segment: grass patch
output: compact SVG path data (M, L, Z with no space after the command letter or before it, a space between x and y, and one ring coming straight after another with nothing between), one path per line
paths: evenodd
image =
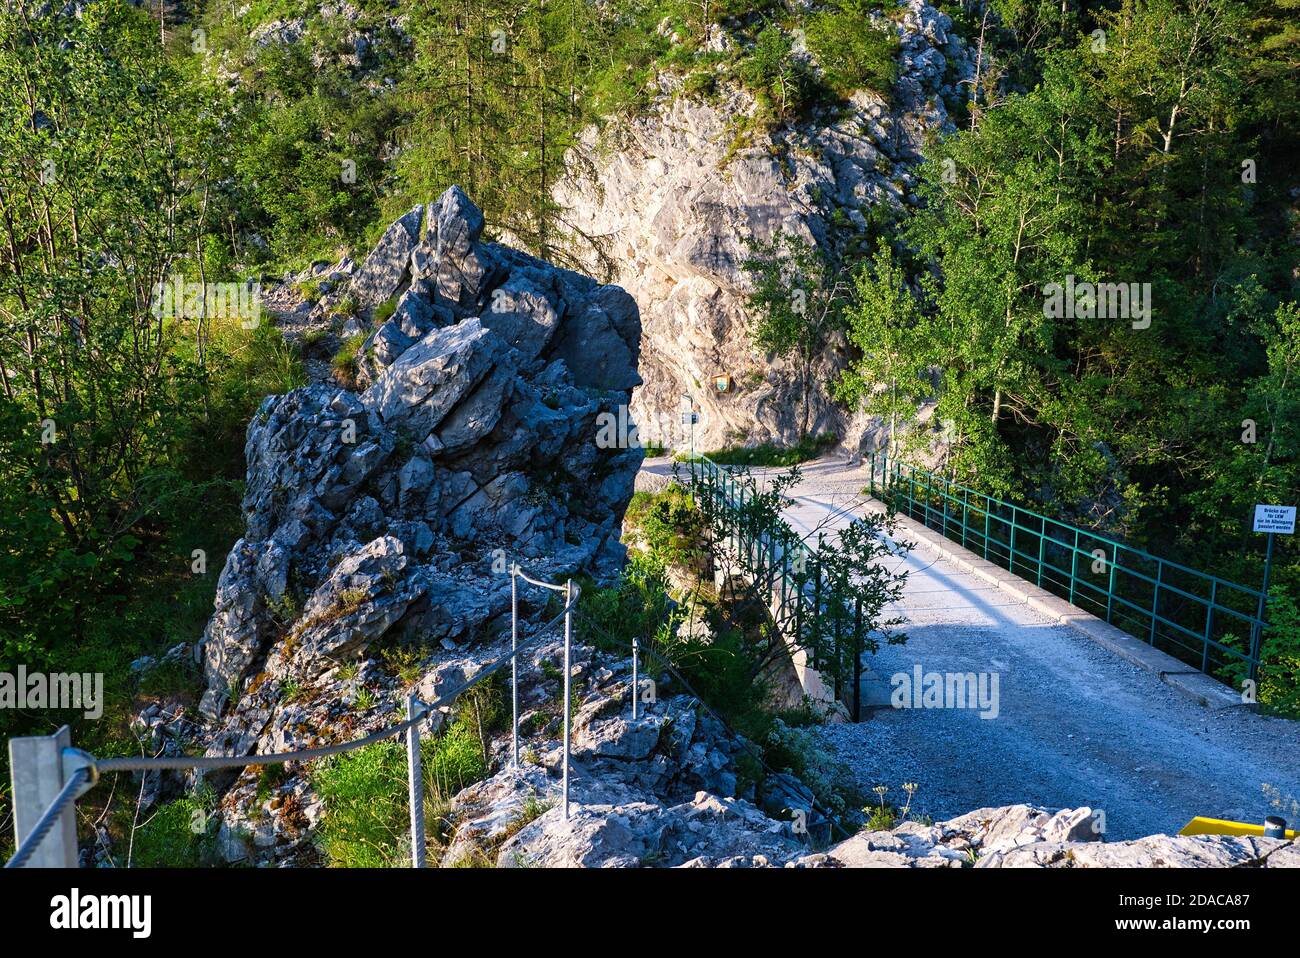
M335 378L343 385L348 388L356 388L359 369L359 361L360 351L367 337L365 333L359 333L345 339L331 360L331 364Z
M735 465L781 467L792 466L818 458L838 442L838 437L832 433L826 433L816 436L805 436L792 446L782 446L770 443L765 443L753 446L732 446L704 454L719 465Z
M390 740L321 762L312 773L312 783L326 805L317 840L326 861L332 867L404 867L409 864L409 806L407 798L407 765L404 745ZM496 675L465 693L458 701L454 719L442 734L421 740L429 857L439 857L448 832L447 806L452 795L485 777L490 772L486 742L499 723L503 712L500 689Z
M216 819L212 816L216 806L216 795L207 785L201 785L198 789L183 797L161 806L135 830L131 851L131 866L137 868L188 868L199 867L210 862L212 845L216 830Z

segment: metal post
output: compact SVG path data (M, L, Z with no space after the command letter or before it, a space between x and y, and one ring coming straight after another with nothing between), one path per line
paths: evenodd
M1118 544L1112 547L1112 553L1109 574L1109 578L1107 598L1107 613L1106 622L1111 623L1113 614L1113 604L1115 595L1117 562L1118 558Z
M1266 554L1263 581L1257 608L1256 622L1252 623L1252 634L1250 651L1249 678L1253 680L1257 678L1258 667L1262 634L1262 624L1267 611L1267 597L1269 588L1274 539L1274 534L1270 532L1267 536Z
M566 821L569 817L570 754L571 670L571 657L572 579L566 581L566 604L564 642L564 673L563 692L564 696L563 743L563 778L562 782L563 802L563 816Z
M1151 623L1149 639L1149 644L1154 645L1156 634L1158 618L1158 605L1160 588L1162 580L1163 568L1163 562L1157 559L1157 572L1153 595L1153 600L1151 614Z
M423 787L420 744L419 722L417 721L407 729L406 737L408 756L408 795L410 806L412 868L424 868L426 864L425 833L425 823L423 803ZM407 719L423 719L424 705L413 691L407 698Z
M944 480L943 503L942 520L943 524L941 533L946 539L948 536L948 505L950 493L950 482L945 476Z
M1037 584L1040 588L1042 585L1044 560L1047 522L1046 518L1041 518L1040 523L1038 565Z
M844 610L842 601L843 597L838 591L834 589L834 648L833 652L835 667L833 679L834 687L834 694L837 700L841 697L842 683L841 678L843 670L842 645L842 622Z
M512 706L512 765L517 768L519 763L519 744L518 735L519 713L518 684L518 664L517 660L518 642L517 577L518 563L511 563L511 598L512 618L511 623L512 645L511 674Z
M70 728L65 725L49 736L18 737L10 739L9 748L16 847L21 847L23 840L30 834L66 783L63 764L63 750L71 748ZM27 860L27 867L52 868L74 868L78 867L75 809L75 802L68 802L55 823Z
M822 608L822 579L821 552L824 533L818 533L818 549L816 557L816 570L814 582L814 589L813 626L814 630L812 646L812 669L818 670L820 647Z
M1079 531L1076 527L1074 535L1074 545L1072 553L1071 566L1070 591L1069 601L1073 605L1075 598L1077 574L1077 562L1079 551Z
M1014 574L1015 570L1015 562L1016 552L1015 547L1017 526L1016 517L1017 508L1013 505L1011 515L1011 527L1009 549L1009 559L1008 570Z
M862 629L862 600L860 596L856 601L854 639L854 656L853 671L854 691L853 718L854 722L861 722L861 695L863 640Z
M638 655L639 643L638 638L634 636L632 639L632 719L635 721L638 717L638 703L639 695L638 672Z
M1210 639L1212 630L1213 614L1217 596L1217 578L1211 578L1211 591L1206 613L1205 628L1205 634L1203 644L1203 653L1201 671L1208 672L1208 656Z
M989 520L990 518L988 506L989 506L988 498L986 495L984 505L984 533L983 537L984 547L984 557L987 561L989 552Z

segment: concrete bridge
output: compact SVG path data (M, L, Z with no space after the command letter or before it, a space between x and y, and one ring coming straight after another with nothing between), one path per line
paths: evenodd
M859 724L827 724L818 732L835 755L852 769L864 788L885 784L897 799L903 782L919 784L913 807L939 820L974 808L1024 802L1054 807L1090 805L1106 812L1107 836L1118 839L1177 830L1196 814L1261 823L1267 813L1300 820L1300 723L1254 713L1233 690L908 519L899 518L896 537L916 544L897 567L908 574L902 599L892 611L905 617L908 643L864 656L864 690L870 707ZM802 466L804 481L794 490L787 520L804 535L820 528L830 534L881 505L863 495L868 473L841 460L825 459ZM953 706L894 708L889 701L901 675L913 676L997 676L997 710ZM671 474L671 462L648 460L644 482ZM801 674L809 693L817 692L818 675Z

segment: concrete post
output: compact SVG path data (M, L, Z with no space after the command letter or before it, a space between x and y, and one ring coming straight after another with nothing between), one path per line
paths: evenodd
M9 747L16 844L20 847L65 784L63 750L71 747L70 728L65 725L49 736L10 738ZM28 860L28 867L49 868L73 868L78 867L75 810L75 802L69 802L50 831Z

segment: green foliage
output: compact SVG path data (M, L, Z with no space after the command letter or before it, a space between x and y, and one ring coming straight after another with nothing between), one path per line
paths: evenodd
M807 729L789 726L781 717L773 718L763 741L765 762L774 769L791 773L813 791L820 806L838 817L860 805L862 797L849 769L836 759L815 734Z
M355 386L359 370L358 366L361 348L367 339L366 333L358 333L345 339L331 361L336 378L347 387Z
M399 742L381 742L329 760L313 772L313 785L325 804L326 811L318 832L318 840L328 863L336 867L399 867L404 863L398 849L407 824L406 777L405 751Z
M755 96L761 109L775 122L796 118L813 101L815 86L802 63L793 56L793 41L789 34L775 25L768 25L760 31L748 56L738 65L738 75L745 85Z
M208 864L217 825L215 816L216 796L210 787L202 786L197 790L157 808L149 818L136 829L131 841L131 866L137 868L193 868Z
M637 492L630 501L625 516L625 527L629 540L645 550L644 554L634 557L631 572L625 575L637 587L663 577L670 566L690 567L700 560L700 537L703 531L702 518L695 508L687 491L675 482L659 492Z
M928 328L927 317L908 286L902 265L898 264L890 247L882 239L873 260L862 264L855 277L855 297L846 314L849 342L859 350L856 360L846 369L834 389L839 399L882 418L888 425L888 454L897 456L899 425L915 419L921 404L933 391L930 368L931 345L936 333Z
M706 453L709 458L721 465L733 465L779 467L788 467L818 458L838 443L838 437L833 433L823 433L815 436L805 435L792 446L782 446L766 442L755 446L733 446Z
M825 82L841 97L863 88L887 95L892 88L897 72L896 57L900 44L890 25L876 27L870 22L868 5L858 0L848 0L840 5L815 13L809 18L806 29L808 48L814 55L824 74Z
M849 286L839 264L822 248L793 232L780 232L770 241L748 241L749 256L742 264L754 286L747 303L753 312L750 327L750 336L755 346L776 357L795 357L802 391L801 436L808 436L810 409L809 400L814 362L832 332L840 326Z
M1279 589L1273 589L1269 605L1269 627L1261 652L1261 663L1259 672L1258 703L1270 711L1294 718L1300 718L1300 606L1292 596Z
M395 312L397 304L397 298L393 297L378 305L374 309L372 313L372 324L377 326L385 322L392 317Z
M317 838L330 867L402 867L409 864L409 803L407 799L407 765L404 745L396 741L386 741L329 759L317 765L312 773L312 784L325 803L325 813ZM429 841L437 841L437 820L452 795L486 776L489 770L481 742L499 716L499 690L478 685L459 700L456 717L440 735L421 739L421 754L428 818L434 822Z

